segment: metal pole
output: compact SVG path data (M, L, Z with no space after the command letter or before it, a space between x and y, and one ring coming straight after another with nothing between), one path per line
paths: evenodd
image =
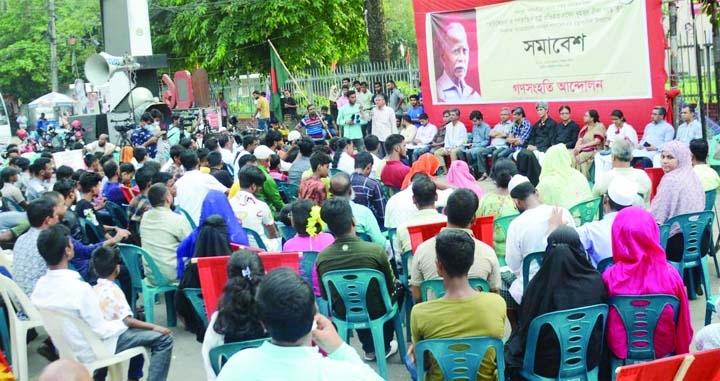
M692 16L694 45L695 50L696 68L696 72L699 98L698 103L699 115L702 128L702 135L704 140L707 140L706 121L702 78L702 71L701 62L702 56L700 51L700 47L698 43L695 12L691 0L689 8Z
M50 43L50 58L51 80L51 86L53 92L57 92L59 87L58 82L58 74L57 51L56 41L55 18L55 0L48 0L49 23L48 28L48 32Z

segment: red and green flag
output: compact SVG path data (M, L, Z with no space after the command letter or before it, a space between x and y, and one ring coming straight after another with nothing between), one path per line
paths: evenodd
M290 75L284 63L278 54L274 46L269 41L271 48L270 54L271 64L271 109L278 121L283 121L282 108L282 102L281 98L284 84L290 76Z

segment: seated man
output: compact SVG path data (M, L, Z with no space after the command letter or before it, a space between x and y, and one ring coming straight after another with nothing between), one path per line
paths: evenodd
M644 170L635 168L631 166L633 148L632 144L624 140L617 140L611 147L612 170L604 172L598 176L592 190L593 197L600 197L607 193L609 186L613 179L620 177L627 179L635 183L639 194L642 195L642 200L638 200L637 206L649 207L651 190L652 184L650 178Z
M435 185L430 179L425 176L418 179L412 183L412 200L418 211L414 215L401 223L397 228L396 236L397 242L391 243L395 245L396 253L404 253L411 250L411 245L410 236L408 230L409 226L428 224L447 221L447 216L443 214L439 213L435 205L438 199L437 191Z
M349 201L356 226L356 232L366 234L371 238L372 242L384 248L386 240L380 229L380 227L371 210L367 207L351 201L353 197L353 191L351 185L350 177L346 173L342 172L332 176L330 184L330 191L333 197L343 198Z
M136 183L141 192L131 200L127 209L128 211L128 216L131 226L131 228L138 229L144 213L151 209L151 205L147 196L148 191L151 185L152 179L155 174L153 170L148 167L143 167L137 171L135 178Z
M694 139L690 141L689 146L692 156L693 170L700 180L703 186L703 190L706 192L720 189L720 178L715 170L707 164L707 158L709 149L707 141L702 139Z
M447 227L442 230L459 230L473 236L471 228L475 221L475 212L480 204L476 194L468 189L457 189L450 195L445 211L448 221ZM437 260L435 251L436 243L436 236L419 245L410 266L410 283L415 301L421 302L420 286L423 280L439 278L436 265ZM497 257L493 249L481 241L474 239L474 259L468 276L487 280L492 292L496 292L500 289L501 283L499 264Z
M179 245L192 231L190 224L184 216L173 212L170 208L174 199L171 193L164 184L153 184L148 191L148 199L153 208L144 214L139 228L142 246L152 258L163 276L170 281L176 281L178 276L177 267L177 256L176 252ZM150 284L156 284L152 272L146 270L145 275Z
M1 191L2 197L10 199L20 206L24 210L27 206L27 202L19 187L15 185L18 182L19 178L20 169L13 167L4 167L0 173L0 177L2 180L3 185ZM9 207L9 205L5 205L5 207Z
M423 340L439 338L487 337L503 338L505 330L506 305L502 297L493 293L479 292L469 286L468 273L474 261L476 241L468 234L462 230L446 229L437 234L435 244L437 273L442 277L446 293L444 297L415 305L411 312L412 346L408 357L415 363L414 345ZM494 379L497 366L495 359L496 355L488 352L482 360L477 379ZM424 361L429 366L425 380L444 380L443 376L435 361ZM408 367L414 370L414 364Z
M483 176L480 173L480 165L477 165L479 161L485 161L486 157L480 157L480 153L486 149L490 140L490 127L487 123L483 121L483 113L477 110L473 110L470 115L470 118L473 123L472 136L472 140L468 142L465 146L461 148L458 158L468 163L470 169L476 178L486 179L487 175ZM486 167L483 163L482 168Z
M241 222L243 227L255 231L261 238L268 251L279 251L281 243L279 237L279 233L275 225L274 218L268 204L256 197L265 182L265 176L261 170L254 166L245 166L240 169L238 176L241 190L234 197L230 199L230 204L236 218ZM254 243L255 248L260 246L249 236L251 244Z
M391 134L385 142L385 146L387 154L385 158L386 163L381 173L381 180L383 184L389 187L398 189L402 187L402 184L406 175L410 172L410 168L401 161L406 155L407 151L403 136L399 134Z
M261 322L271 336L271 340L256 348L250 348L238 352L229 359L218 376L217 381L232 381L240 379L249 381L297 379L300 374L305 381L339 380L378 381L383 380L368 365L363 363L356 351L340 338L330 320L317 312L313 290L304 279L288 268L279 268L269 272L261 282L256 296L257 312ZM327 354L325 358L313 344L313 340Z
M675 130L673 126L665 120L666 112L664 107L656 106L652 111L651 122L646 125L641 139L633 153L633 159L630 166L634 167L639 162L643 168L652 167L656 161L658 168L660 165L659 154L662 150L665 144L673 140L675 134Z
M355 222L349 200L343 198L333 197L323 204L321 216L336 239L334 243L318 254L316 265L318 276L321 280L324 274L334 270L371 269L382 272L386 281L378 286L386 288L391 297L394 297L395 287L395 279L387 255L382 247L360 240L355 234ZM388 320L383 326L384 336L384 343L374 343L371 333L369 329L362 329L357 331L367 361L375 361L375 346L384 344L386 352L386 359L396 353L398 349L397 341L393 340L394 332L392 320ZM373 320L387 313L378 288L372 286L368 289L366 302L369 315ZM338 294L326 295L325 288L321 286L321 293L323 298L332 302L332 312L341 316L345 314L344 305Z
M319 206L327 199L327 190L325 184L321 179L328 177L331 160L329 156L322 152L314 152L310 157L310 163L312 172L313 172L311 176L303 179L300 183L298 194L298 198L310 200Z
M418 211L418 209L414 203L413 198L413 190L412 186L414 182L421 178L427 179L432 181L428 175L422 172L417 172L411 177L409 186L403 190L392 195L386 204L385 221L385 227L389 229L392 228L397 228L403 223L409 222ZM437 208L446 206L447 199L454 189L451 188L437 191L438 198L434 205Z
M100 236L94 241L90 238L91 242L86 243L95 243L107 240L112 239L112 235L107 231L114 231L116 235L120 232L127 232L126 230L115 226L107 225L103 224L96 212L96 207L92 201L100 194L101 184L101 178L99 174L92 172L87 172L81 175L79 183L83 194L81 199L77 201L75 210L78 217L86 219L88 224L93 225ZM104 202L97 207L98 210L104 208Z
M103 197L119 206L127 203L128 202L120 187L119 179L118 164L113 160L108 160L103 166L103 171L108 180L104 185L102 192Z
M438 158L440 163L440 167L447 172L446 169L445 156L449 156L451 160L457 160L457 155L467 142L467 130L465 125L459 121L460 113L459 109L450 110L449 117L450 121L445 125L446 132L444 138L444 143L442 148L436 150L434 153Z
M42 231L38 237L38 248L49 270L39 279L31 297L33 304L40 308L48 308L60 310L82 320L98 337L112 353L118 353L136 346L151 346L151 353L148 380L166 381L172 355L172 337L163 335L161 346L155 342L156 335L145 335L150 331L128 328L121 319L109 321L103 319L99 298L90 285L82 280L76 272L68 269L68 264L75 254L68 228L62 225L55 225ZM93 352L85 339L74 331L72 335L66 335L73 351L81 362L89 362L95 360Z
M384 223L385 203L383 194L378 181L374 180L369 177L372 171L373 163L373 158L371 153L367 152L360 152L355 159L355 171L350 177L353 191L355 195L354 202L367 207L371 209L381 227Z
M220 183L216 178L199 170L199 159L195 151L190 150L186 150L181 153L181 161L185 170L184 175L176 181L177 194L176 205L181 207L189 213L195 223L198 224L200 217L202 204L207 194L210 190L217 190L223 192L227 192L227 188Z

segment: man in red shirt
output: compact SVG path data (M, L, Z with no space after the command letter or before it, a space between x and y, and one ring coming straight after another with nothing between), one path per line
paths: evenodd
M403 136L399 134L392 134L384 142L387 154L386 158L387 162L381 173L381 179L382 183L389 187L400 189L404 180L404 179L411 169L400 160L406 156L407 151Z
M307 199L312 201L319 206L327 199L327 189L325 183L320 179L328 177L331 160L328 155L319 151L314 153L310 157L310 163L313 174L309 177L302 180L299 187L298 194L298 198L303 199Z

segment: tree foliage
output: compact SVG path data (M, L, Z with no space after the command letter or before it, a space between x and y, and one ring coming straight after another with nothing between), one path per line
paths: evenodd
M169 54L171 70L190 69L199 66L206 68L213 76L219 77L240 75L253 72L268 73L270 67L268 38L272 41L290 71L312 65L325 66L344 57L353 56L367 49L362 2L354 0L183 0L157 0L150 5L154 52Z
M401 44L406 48L409 48L412 56L417 56L417 42L414 21L414 16L412 0L395 0L384 2L386 22L387 26L387 37L390 50L390 60L404 59L399 48Z
M5 2L1 1L0 12L0 90L5 95L12 95L27 102L50 91L50 46L47 34L48 19L47 0L12 0ZM99 1L56 1L56 25L58 60L58 74L61 91L76 79L73 73L72 58L72 48L69 43L70 36L76 36L78 40L75 50L80 74L82 77L82 64L89 55L95 52L94 46L79 41L83 36L99 39L100 21Z

